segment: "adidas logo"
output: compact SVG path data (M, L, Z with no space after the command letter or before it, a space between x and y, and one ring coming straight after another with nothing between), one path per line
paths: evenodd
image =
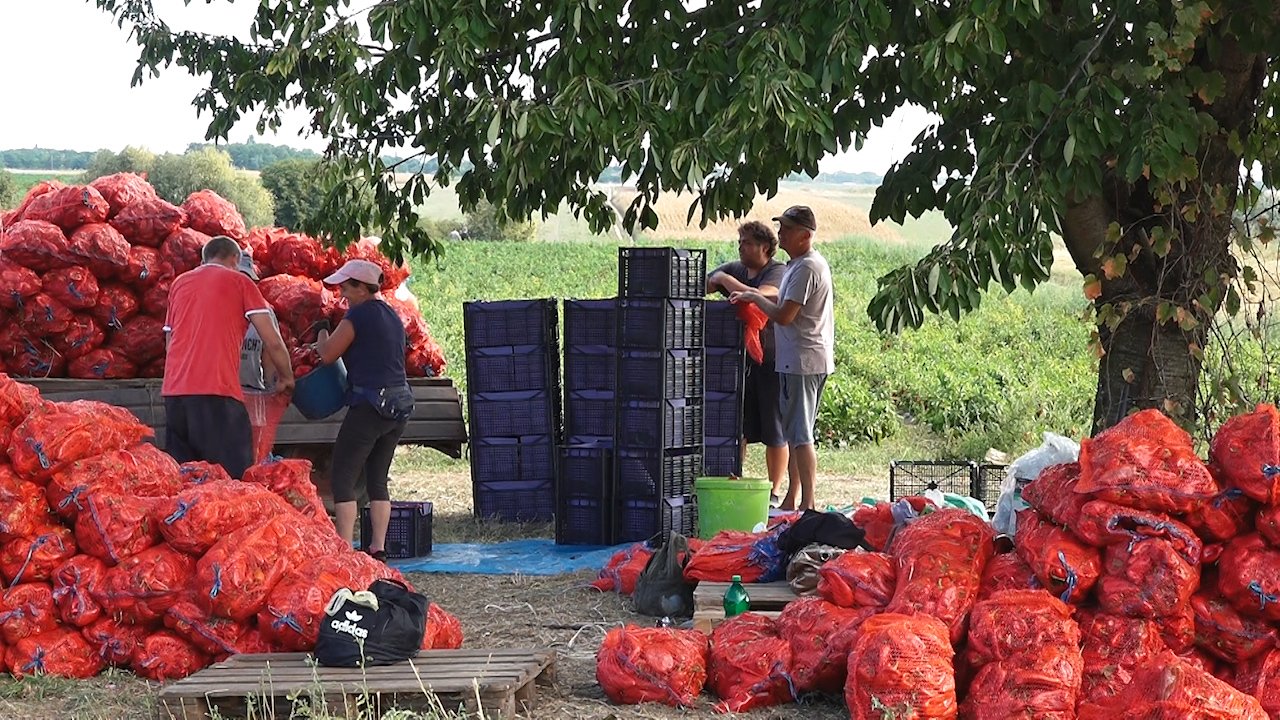
M360 622L364 617L358 613L354 611L347 611L346 616L347 620L356 623Z
M337 632L347 634L364 641L368 636L368 630L348 621L332 620L329 626Z

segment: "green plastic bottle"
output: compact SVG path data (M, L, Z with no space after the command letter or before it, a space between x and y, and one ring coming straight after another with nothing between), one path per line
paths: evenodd
M734 575L730 586L726 591L723 598L723 605L726 619L732 617L743 614L749 610L750 602L748 594L742 584L740 575Z

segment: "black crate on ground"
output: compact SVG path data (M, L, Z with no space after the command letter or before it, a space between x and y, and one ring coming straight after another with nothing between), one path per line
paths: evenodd
M691 349L703 347L704 331L704 300L652 299L619 299L617 347L644 349Z
M533 345L558 345L558 313L557 302L553 299L473 301L463 302L464 336L464 346L468 348Z
M743 400L741 394L716 393L708 391L704 397L704 435L722 437L740 435L743 427Z
M742 476L742 457L741 440L737 437L719 437L707 436L705 440L703 453L704 475L716 477L737 476Z
M1007 465L994 463L983 463L978 465L975 489L977 493L974 497L984 503L990 510L994 510L1000 496L1000 487L1006 476Z
M385 540L385 550L389 559L403 559L423 557L432 554L432 524L433 504L428 501L392 501L391 506L391 513ZM361 546L368 548L372 538L372 527L369 507L361 509Z
M705 250L699 249L687 250L668 247L652 248L635 248L621 247L618 256L618 298L702 298L705 294L706 258Z
M557 500L555 543L562 545L612 545L612 523L613 507L609 499L604 497L588 496L562 495Z
M665 534L673 530L689 537L696 537L698 516L696 498L690 495L682 497L621 499L616 501L613 519L613 544L643 541L659 533Z
M553 519L555 511L555 501L554 482L549 480L544 482L510 481L473 482L473 506L476 517L516 522L548 522Z
M744 347L743 323L738 319L736 306L726 301L705 301L705 344L708 349L713 348L737 349Z
M558 362L553 345L525 345L521 346L499 346L470 348L466 352L468 390L473 393L481 393L544 390L558 386Z
M702 473L703 463L700 447L668 449L628 448L619 446L614 449L614 497L619 500L629 498L674 497L693 494L695 480Z
M597 346L612 347L616 346L617 312L617 298L595 300L564 300L563 305L564 344L568 346Z
M606 445L561 445L559 449L558 481L557 490L558 495L593 496L602 498L610 494L613 483L613 448Z
M741 394L743 390L746 358L744 349L738 348L717 348L708 346L704 352L705 372L704 391L709 392Z
M652 448L658 449L701 445L703 436L703 408L701 398L692 399L640 400L618 400L616 412L617 421L615 434L617 446Z
M503 481L548 482L556 478L556 442L552 436L544 434L512 437L473 439L470 448L470 457L473 480L478 482Z
M944 492L968 496L974 496L977 473L977 464L971 461L892 461L890 465L889 496L891 501L901 497L919 495L928 490L934 489Z
M614 393L610 391L585 390L573 392L566 391L564 400L565 430L564 435L568 438L587 435L605 435L612 436L616 416L615 411L616 407ZM566 444L579 444L574 440Z
M689 398L701 396L703 391L705 361L701 350L646 350L620 349L617 353L617 376L620 380L617 386L618 397L629 399L655 399Z
M586 390L613 391L616 386L617 354L615 348L603 346L587 346L567 345L564 350L564 390L568 392Z
M468 401L470 424L470 436L475 439L543 434L558 436L560 432L560 407L559 388L552 390L539 390L493 393L468 393Z

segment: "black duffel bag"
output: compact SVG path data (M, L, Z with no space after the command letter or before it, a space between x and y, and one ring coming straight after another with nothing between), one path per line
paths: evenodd
M414 657L422 644L427 621L428 601L426 596L409 590L404 584L390 580L377 580L364 592L353 593L348 589L339 590L331 599L320 627L314 654L319 665L334 667L361 667L392 664Z

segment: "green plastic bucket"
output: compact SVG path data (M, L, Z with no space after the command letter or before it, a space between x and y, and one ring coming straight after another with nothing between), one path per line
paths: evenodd
M699 537L709 539L722 530L752 531L759 523L767 521L771 486L769 481L760 479L717 477L700 477L695 480L695 492L698 502Z

